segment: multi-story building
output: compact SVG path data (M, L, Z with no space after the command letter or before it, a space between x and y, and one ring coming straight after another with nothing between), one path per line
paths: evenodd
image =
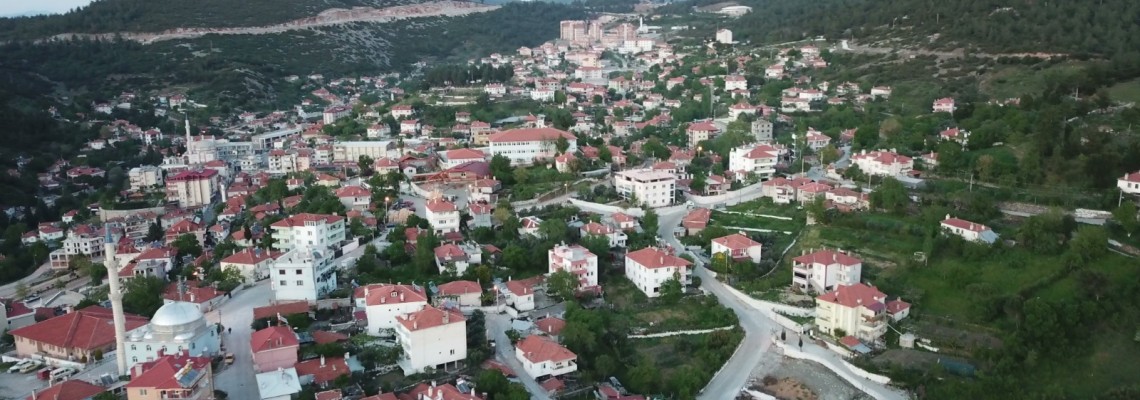
M337 106L333 106L325 109L322 115L322 120L325 125L331 125L337 122L337 120L350 116L353 108L346 106L339 105Z
M599 236L604 237L608 240L610 248L625 247L628 237L623 231L614 228L610 226L595 222L590 222L580 227L580 237L585 238L591 236Z
M861 281L861 260L841 251L833 250L820 250L799 256L793 259L793 276L792 283L794 288L805 292L826 293L833 290L842 285L853 285Z
M426 216L434 231L437 235L441 235L445 233L458 232L460 225L460 215L456 205L446 200L438 199L428 200L425 206L426 210Z
M725 29L720 29L716 31L715 38L716 42L723 44L733 44L733 34L731 30Z
M935 100L932 106L932 111L935 113L945 112L946 113L952 113L956 111L956 106L955 99L947 97Z
M888 302L885 295L874 287L859 283L851 285L841 285L832 291L817 297L815 325L821 332L831 335L849 335L865 341L876 341L887 332L887 319L902 320L909 312L909 305L899 300Z
M691 262L676 256L667 250L654 247L649 247L628 253L625 260L625 276L632 281L636 287L644 292L648 297L653 298L660 296L660 291L662 284L671 279L676 279L683 285L689 284L691 279Z
M210 204L219 186L219 175L217 170L209 169L194 171L184 171L167 178L165 182L166 188L166 197L168 201L177 201L181 208L190 208Z
M468 222L468 227L473 229L481 227L492 228L494 225L493 215L494 211L494 206L486 203L470 203L468 209L468 211L471 218Z
M284 254L283 252L270 250L263 250L259 248L248 248L231 255L221 260L220 266L223 270L228 269L236 269L241 275L245 283L252 283L270 277L270 269L275 263L277 258Z
M462 148L443 152L440 160L440 165L441 169L446 169L451 168L470 162L481 162L486 160L483 152L478 150L466 148Z
M460 244L450 243L446 243L434 249L435 258L435 262L439 270L440 274L451 274L455 276L463 276L470 266L482 263L482 249L473 244L467 243Z
M347 209L364 210L369 208L371 204L372 194L370 190L358 185L351 185L342 187L336 190L335 195Z
M153 361L137 364L130 371L131 378L125 387L128 400L163 400L167 399L210 400L214 399L214 382L210 358L191 356L186 352L175 354L165 354Z
M290 327L277 325L264 328L253 333L250 341L254 370L259 373L291 368L298 362L299 341L297 335Z
M552 376L558 376L577 371L576 354L567 349L551 339L540 335L531 335L516 343L516 357L528 374L533 377Z
M636 203L650 207L665 207L673 204L675 198L676 176L672 173L650 169L633 169L618 172L614 176L614 184L616 189L621 196Z
M128 172L128 178L130 185L131 191L138 191L162 185L164 184L163 174L162 169L156 166L145 165L133 168Z
M858 154L851 156L852 163L860 168L861 171L865 174L881 176L899 176L909 174L913 169L913 159L898 154L893 151L878 150L870 152L863 150Z
M811 128L810 127L806 135L806 145L814 151L819 151L829 145L832 138L824 134Z
M449 367L458 367L459 362L467 357L466 323L462 313L454 310L424 306L421 310L396 317L396 336L403 349L403 355L398 363L406 376L423 372L429 368L436 370L445 370Z
M744 76L740 75L729 75L724 78L724 91L729 92L740 90L747 90L747 80ZM729 32L729 36L731 36L731 32ZM719 31L718 34L719 37Z
M577 278L579 283L578 291L590 290L598 285L598 263L597 256L584 247L577 245L570 245L560 244L548 251L548 275L560 271L568 271Z
M303 213L288 217L271 224L272 235L274 240L273 248L282 251L288 251L301 247L323 250L334 248L344 241L346 237L344 217L330 214L313 214Z
M358 162L361 156L366 156L375 160L397 155L391 153L396 147L394 143L388 139L384 141L346 141L334 143L331 149L333 162Z
M423 287L399 284L373 284L356 288L354 292L355 307L364 309L368 318L367 333L371 335L380 335L385 334L384 330L394 329L397 324L395 317L420 310L429 303Z
M766 144L759 145L748 145L735 148L730 151L729 164L729 169L736 181L743 181L753 177L761 181L765 181L771 178L775 173L779 158L780 149L774 146Z
M574 153L577 149L577 137L568 132L553 128L523 128L509 130L492 135L489 140L490 144L489 151L491 156L500 155L507 157L511 160L512 165L528 165L539 159L551 159L556 155L558 138L565 138L570 146L565 152Z
M313 302L329 293L336 288L337 274L332 250L314 247L300 246L289 251L279 258L271 270L271 287L277 300L302 300Z
M210 357L217 355L221 348L221 339L215 325L208 322L196 304L176 301L167 303L158 309L147 324L130 331L124 344L127 348L119 353L127 357L128 365L155 360L163 353L168 354L187 352L191 355Z
M710 254L714 255L724 253L728 260L750 260L757 263L760 259L762 254L762 244L755 241L741 233L733 234L713 239L710 245Z
M700 142L709 140L716 136L720 129L711 121L698 121L689 125L686 130L690 147L694 147L698 146Z

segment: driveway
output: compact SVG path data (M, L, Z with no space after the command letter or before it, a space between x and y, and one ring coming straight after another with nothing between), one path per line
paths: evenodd
M516 357L514 348L506 334L510 327L510 318L507 314L487 313L486 319L488 334L495 342L495 360L504 363L511 368L530 394L532 400L551 400L550 396L526 371Z

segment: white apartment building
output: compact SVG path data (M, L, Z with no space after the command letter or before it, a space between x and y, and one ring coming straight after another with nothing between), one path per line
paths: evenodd
M845 334L866 341L876 341L886 333L888 317L899 321L909 313L909 305L899 300L888 302L885 295L876 288L860 283L851 285L841 285L832 291L817 297L815 323L818 329L825 334L834 335L840 330Z
M434 199L428 201L425 206L426 210L426 216L436 235L441 235L445 233L458 232L460 225L460 214L456 206L452 203L448 201L440 199Z
M730 151L729 166L729 171L733 173L734 179L738 181L744 181L751 175L755 175L761 182L769 179L775 174L779 156L780 149L774 146L766 144L759 145L747 145L735 148Z
M744 76L738 75L729 75L724 78L724 88L726 92L729 92L737 90L747 90L747 80Z
M506 304L511 306L520 312L533 310L535 308L534 289L532 285L520 280L511 280L498 285L498 291L505 299Z
M816 293L826 293L834 290L840 285L853 285L861 282L861 260L846 253L834 250L820 250L799 256L793 259L793 287L805 292L812 291Z
M565 137L570 145L566 153L573 153L577 151L576 136L568 132L553 128L523 128L509 130L493 135L489 139L490 144L489 151L492 157L496 155L502 155L511 159L512 165L528 165L539 159L551 159L556 155L557 149L556 145L559 137Z
M336 288L337 274L332 250L303 246L294 248L280 257L273 266L271 272L271 286L276 300L302 300L313 302L323 297Z
M325 125L331 125L337 122L337 120L350 116L353 109L347 106L333 106L325 109L322 115L322 120Z
M366 156L375 160L392 156L388 153L393 142L389 141L345 141L332 144L332 162L357 162L361 156Z
M715 35L716 42L723 44L733 44L733 34L731 30L725 29L718 29Z
M710 254L714 255L719 254L725 254L728 260L750 260L753 262L759 262L762 255L762 244L755 241L741 233L737 233L713 239L710 244Z
M396 105L391 108L390 112L392 117L397 120L400 120L412 117L414 114L414 110L412 106L408 105Z
M550 338L539 335L531 335L516 343L516 357L523 366L524 370L532 377L557 376L577 371L576 355Z
M303 213L285 218L270 225L274 242L272 248L283 251L287 251L302 247L321 250L334 248L344 241L346 237L344 217L333 215Z
M138 191L164 184L162 169L156 166L146 165L130 169L128 173L128 178L130 185L131 191Z
M61 244L61 248L67 255L75 255L98 256L103 255L105 239L104 235L94 234L80 234L72 233L62 240Z
M395 328L397 324L396 317L420 310L428 305L427 296L423 288L418 286L397 284L373 284L359 287L354 290L354 302L357 308L363 308L366 313L368 322L367 333L375 336L384 334L383 330Z
M217 171L212 169L206 169L197 171L184 171L166 179L166 197L168 201L177 201L181 208L190 208L210 204L219 186L219 175Z
M654 298L660 296L660 288L662 284L670 279L678 279L683 285L687 285L691 278L690 262L674 255L669 251L654 247L648 247L643 249L628 253L625 260L625 275L629 279L650 298Z
M619 194L624 198L634 200L636 204L641 204L651 207L665 207L673 204L675 197L676 176L672 173L650 169L633 169L617 172L614 176L614 185Z
M396 336L404 352L398 363L405 376L423 372L427 369L442 370L452 367L457 367L459 362L467 357L466 321L462 313L456 311L440 309L425 305L421 310L397 317Z
M585 290L598 285L598 264L597 257L587 249L579 245L572 245L560 244L548 251L548 275L560 271L567 271L577 277L579 282L578 290Z
M284 253L277 251L265 250L258 248L248 248L233 254L221 260L220 266L223 270L230 269L237 270L243 278L244 283L252 283L270 277L270 269L275 263L277 258L281 257Z
M947 215L940 225L942 230L946 232L963 238L968 241L991 244L997 241L998 235L988 226L957 218Z
M1127 174L1117 180L1117 186L1123 193L1136 195L1140 193L1140 171L1138 171L1133 173Z
M857 154L851 156L852 163L860 168L861 171L865 174L881 176L899 176L909 174L913 169L913 159L909 157L903 156L891 151L878 150L870 152L864 150Z

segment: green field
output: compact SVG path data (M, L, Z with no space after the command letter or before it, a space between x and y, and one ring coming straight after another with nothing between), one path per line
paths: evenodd
M1129 81L1120 83L1113 86L1108 89L1108 92L1111 98L1116 101L1127 102L1140 102L1140 79L1136 79Z

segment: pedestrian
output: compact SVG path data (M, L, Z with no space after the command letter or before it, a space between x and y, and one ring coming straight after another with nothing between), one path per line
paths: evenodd
M226 329L228 329L228 333L232 334L232 327L228 328Z

